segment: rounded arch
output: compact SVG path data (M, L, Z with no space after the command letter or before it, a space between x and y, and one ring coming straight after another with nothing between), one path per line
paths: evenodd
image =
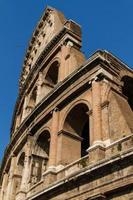
M46 171L48 164L49 157L50 143L50 133L48 129L44 129L43 131L39 132L38 133L36 138L35 139L32 152L32 156L31 160L32 164L31 171L31 183L33 184L37 182L38 181L40 181L43 173L44 172Z
M19 175L23 176L22 175L23 170L24 166L25 154L25 152L22 152L18 158L17 164L18 168L18 171Z
M25 152L24 151L26 150L22 149L19 153L17 157L16 163L18 164L20 159L21 159L21 156L22 158L24 154L25 156Z
M46 75L51 65L56 61L59 63L59 67L61 63L61 59L59 57L55 57L47 63L49 64L47 66L46 63L43 63L43 64L40 71L41 71L44 76L45 76L45 73Z
M47 73L50 67L53 63L57 61L59 64L60 67L61 61L60 57L57 57L57 56L53 58L49 63L47 67L47 70L44 72ZM43 64L43 66L44 66L44 65ZM43 72L43 69L42 70Z
M130 68L129 70L121 70L119 75L120 79L120 82L124 76L128 76L133 78L133 75L131 71L130 72Z
M49 132L51 138L51 130L49 126L44 126L40 128L36 133L34 137L34 145L35 145L38 138L41 133L47 131Z
M40 156L45 157L43 158L48 158L49 154L50 142L50 133L48 129L43 130L39 135L38 133L38 137L36 139L34 151L36 151L35 153Z
M127 98L128 103L131 109L133 110L133 77L126 75L124 75L121 80L123 83L122 88L122 92Z
M81 102L81 101L77 103L72 107L71 108L67 114L65 119L64 122L63 127L63 131L79 138L80 144L80 149L77 151L80 151L80 156L82 157L86 155L87 153L87 149L89 148L90 144L89 127L89 117L88 115L89 109L88 105L84 102Z
M58 83L59 73L59 68L60 64L58 60L54 60L49 64L48 69L46 72L45 80L46 80L48 84L49 82L49 85L53 86L57 84Z
M21 184L22 180L23 172L24 168L25 156L25 152L23 151L22 150L19 154L18 158L17 159L16 166L17 164L17 173L18 177L16 182L15 185L16 183L15 189L16 194L20 189Z
M73 101L73 102L69 107L65 113L65 114L62 119L61 126L63 130L64 123L66 118L68 114L72 109L73 107L81 103L85 104L88 108L88 110L92 110L92 108L91 103L84 99L79 99L81 100L77 100Z

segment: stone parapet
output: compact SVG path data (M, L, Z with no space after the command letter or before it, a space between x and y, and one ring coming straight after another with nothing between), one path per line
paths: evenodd
M77 180L78 178L79 177L89 173L92 178L94 173L97 178L98 174L98 170L101 173L99 170L103 168L104 170L108 165L112 166L110 168L110 174L106 174L106 172L103 172L103 176L101 179L97 180L97 184L103 184L102 180L106 186L106 184L108 185L108 180L113 181L114 179L113 187L117 186L118 188L117 182L121 182L122 176L126 179L130 178L130 180L129 184L131 181L131 177L133 174L131 173L132 169L131 163L128 164L127 169L121 168L121 164L119 164L119 163L124 162L124 159L128 159L128 157L132 157L133 155L132 151L133 139L133 135L130 135L125 138L123 138L119 141L112 144L106 147L98 146L96 145L88 151L88 155L66 166L62 167L62 169L55 168L54 171L50 170L46 172L43 176L41 181L31 187L27 195L29 200L30 198L31 200L31 196L37 195L38 197L39 193L42 193L46 190L47 191L50 187L52 192L52 188L57 186L60 184L64 184L72 180ZM99 195L99 193L97 199L100 199L104 197L104 195ZM94 158L95 162L92 162L92 157ZM108 187L107 185L109 191L111 189L109 185ZM128 172L128 178L125 176ZM128 145L128 149L126 149L127 143ZM118 147L121 145L121 149ZM118 164L112 164L114 163L118 163ZM131 159L128 161L131 162ZM99 154L99 159L98 157Z

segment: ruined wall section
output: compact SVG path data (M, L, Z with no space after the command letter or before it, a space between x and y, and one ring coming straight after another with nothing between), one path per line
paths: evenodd
M81 46L81 33L80 26L74 22L70 20L66 20L63 14L54 9L48 7L46 10L44 15L38 25L36 30L33 35L27 54L24 63L23 71L21 76L20 85L21 85L20 90L20 94L18 98L14 114L12 130L12 134L17 131L19 127L27 116L31 113L41 100L47 96L55 87L75 70L80 67L83 62L86 59L80 50ZM36 42L42 33L43 30L44 38L41 39L40 46L36 46L35 51L33 51L35 46ZM31 59L31 54L33 59ZM45 53L45 56L42 54ZM29 65L29 61L31 62Z

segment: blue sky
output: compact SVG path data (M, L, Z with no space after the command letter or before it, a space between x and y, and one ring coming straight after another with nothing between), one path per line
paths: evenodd
M0 103L0 161L1 159L5 148L9 141L11 121L13 111L18 92L18 82L27 45L32 33L46 6L49 5L58 9L63 12L67 18L72 19L78 23L82 26L83 40L83 45L82 50L85 54L87 58L98 49L105 49L112 52L115 55L121 59L131 67L133 66L133 0L71 0L12 0L0 0L0 70L0 84L1 88Z

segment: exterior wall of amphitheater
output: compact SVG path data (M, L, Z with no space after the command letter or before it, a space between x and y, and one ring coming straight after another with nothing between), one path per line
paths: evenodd
M80 199L87 200L94 200L110 199L115 200L124 199L133 199L133 169L132 165L133 159L133 96L133 72L123 63L117 58L107 51L96 51L87 61L80 49L82 45L81 30L80 26L75 22L71 20L67 20L62 13L50 7L47 7L34 32L26 54L20 80L20 87L13 118L10 143L7 148L1 165L0 200L43 200L47 199L56 200L76 200Z

